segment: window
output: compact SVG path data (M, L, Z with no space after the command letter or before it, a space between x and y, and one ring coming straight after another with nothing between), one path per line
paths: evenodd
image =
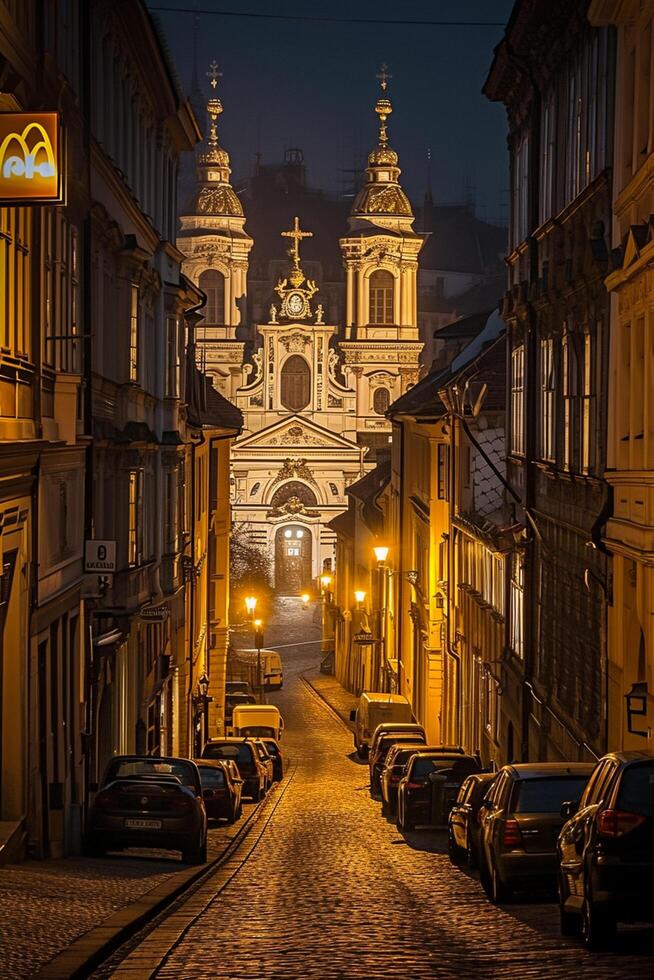
M440 442L437 447L437 474L438 486L437 491L438 495L438 499L444 500L448 500L448 446Z
M259 481L256 481L251 488L250 492L250 496L256 496L256 495L259 491L261 485Z
M504 562L502 556L495 556L493 560L494 565L493 574L493 596L492 603L494 608L500 615L504 615Z
M524 655L524 632L523 612L524 590L524 571L520 554L512 554L511 559L510 608L510 645L515 654L522 659Z
M390 394L387 388L383 387L379 387L374 391L373 398L373 409L376 414L384 416L390 405Z
M283 406L293 412L299 412L309 404L311 399L311 371L309 365L305 359L299 355L291 355L284 363L281 374L281 401Z
M576 449L575 430L576 402L578 391L578 363L572 334L566 333L563 338L562 347L563 417L563 464L566 469L572 469L575 464Z
M27 356L31 353L31 257L30 252L32 212L29 207L14 208L0 208L0 343L13 354Z
M128 565L133 566L141 565L142 559L143 523L142 519L143 503L143 472L139 470L130 470L129 475L128 506Z
M548 461L555 460L555 447L554 443L555 431L555 395L553 342L552 338L541 340L540 350L541 412L541 458Z
M582 417L582 431L581 435L582 445L582 467L584 473L588 473L592 470L593 458L591 446L592 388L592 365L593 347L591 334L587 332L584 335L583 362L583 384L581 413Z
M200 275L199 280L200 289L206 294L207 299L204 311L204 324L221 324L225 323L224 302L225 278L221 273L215 270L207 270Z
M139 286L132 284L130 291L130 328L129 351L129 380L135 383L139 383Z
M524 454L525 450L524 435L524 346L520 346L513 349L511 357L512 365L511 388L511 448L513 453Z
M375 325L392 324L394 320L393 308L394 290L394 280L392 274L386 271L376 271L370 276L369 289L369 323Z
M525 134L517 144L514 151L513 162L512 226L512 245L515 247L527 237L529 230L528 198L529 178L529 143L528 138Z
M166 321L167 331L167 353L166 376L166 397L175 398L180 398L181 364L179 334L179 322L177 316L168 316Z
M553 194L556 132L555 123L555 103L554 96L551 92L543 104L541 131L541 145L542 149L541 156L540 179L540 224L553 214Z
M166 472L166 503L164 537L164 554L175 554L179 549L179 542L180 528L178 522L178 504L177 497L179 478L176 466Z
M339 495L339 491L337 486L334 482L330 482L329 484L330 490L333 496L337 496Z

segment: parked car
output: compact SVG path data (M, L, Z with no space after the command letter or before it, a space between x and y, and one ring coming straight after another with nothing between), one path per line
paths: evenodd
M472 773L481 771L478 758L458 752L440 750L422 751L412 756L407 765L405 774L398 785L397 820L398 827L403 830L410 830L419 824L432 824L432 783L434 777L444 777L441 811L435 818L446 824L449 812L463 780Z
M365 758L368 753L371 736L379 724L387 722L398 722L410 723L412 719L411 707L406 697L400 695L377 692L363 692L360 697L358 707L350 712L350 721L354 723L354 743L356 751L360 758Z
M403 723L391 722L378 725L374 731L370 741L368 756L369 760L371 753L375 752L379 738L388 734L395 733L399 736L415 735L417 741L426 742L426 731L422 725L415 723Z
M238 653L238 660L245 665L252 685L258 689L261 683L267 690L274 689L281 689L283 685L283 670L281 656L277 651L263 648L260 652L255 649L240 649ZM259 678L259 669L261 674Z
M396 814L397 804L397 792L399 783L405 772L407 764L412 755L419 751L428 750L428 746L421 742L399 742L390 747L380 777L380 788L382 799L382 813Z
M381 773L386 761L387 754L393 745L421 743L426 746L426 736L422 736L418 733L401 734L393 732L383 734L376 742L374 750L369 754L369 771L370 791L373 796L381 791L380 783Z
M245 680L227 680L225 686L226 695L235 694L244 694L253 695L253 691L249 682Z
M465 860L469 867L476 867L479 859L480 813L482 803L497 777L497 773L476 773L467 777L461 785L455 801L451 808L448 820L448 852L452 863L458 864Z
M572 793L563 805L562 814L569 817L558 838L558 880L561 929L563 934L570 935L581 931L584 942L590 949L608 945L614 936L617 922L654 921L654 754L642 751L626 751L607 755L599 761L580 798Z
M284 757L279 744L274 738L263 738L262 741L272 759L273 765L273 779L276 781L282 781L284 774Z
M86 845L90 854L101 855L107 851L129 847L174 849L182 851L183 862L197 864L206 862L207 834L207 818L198 768L191 760L172 757L145 757L131 754L112 757L105 771L89 813Z
M489 898L495 903L509 901L515 888L522 889L535 885L555 885L557 868L556 843L563 821L561 810L564 801L579 799L593 769L590 763L523 763L503 767L483 803L480 839L480 878Z
M243 782L242 793L257 802L265 796L268 780L268 768L261 760L255 744L251 739L243 738L210 739L205 745L202 754L202 759L216 759L233 760L236 764Z
M263 739L261 738L252 738L251 741L255 744L258 754L260 762L266 767L266 794L274 781L274 761Z
M195 761L200 774L204 802L208 818L213 819L225 818L228 823L233 823L240 818L242 811L241 797L243 781L237 769L234 778L234 769L224 761L220 760L199 759Z

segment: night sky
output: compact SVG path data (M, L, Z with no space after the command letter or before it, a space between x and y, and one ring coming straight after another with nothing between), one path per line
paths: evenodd
M331 23L218 16L198 13L197 44L200 79L208 92L207 67L215 57L223 73L218 92L225 110L220 120L221 141L231 156L234 177L251 174L258 149L264 163L282 160L285 148L300 147L304 151L309 183L336 195L343 190L343 170L354 167L375 143L376 121L372 109L379 89L375 76L381 63L386 62L393 77L389 90L394 110L389 122L390 142L399 153L403 186L414 200L421 200L426 185L427 147L431 147L432 188L435 201L452 202L474 197L477 215L485 220L506 222L508 177L504 109L487 101L480 92L503 27L457 27ZM195 9L291 15L410 20L488 21L506 23L513 0L406 0L401 4L387 0L306 0L147 0L164 28L179 76L188 90L192 70ZM190 13L160 11L162 7L186 8Z

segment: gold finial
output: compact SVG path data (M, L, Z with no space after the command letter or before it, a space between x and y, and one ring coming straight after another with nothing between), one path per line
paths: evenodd
M313 233L300 230L299 216L295 216L293 226L290 230L282 232L280 236L292 239L292 244L288 252L289 256L293 261L293 270L289 278L294 285L298 285L303 282L304 276L300 268L300 257L299 246L302 239L310 237L313 237Z
M392 75L388 73L388 64L383 63L378 74L376 76L380 83L382 91L385 91L388 85L388 81L392 79Z
M218 63L214 60L209 66L209 70L206 74L210 81L211 87L215 90L218 84L218 79L222 76L222 72L219 71Z

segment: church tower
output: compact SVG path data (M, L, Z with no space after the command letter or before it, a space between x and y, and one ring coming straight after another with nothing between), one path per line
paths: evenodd
M391 429L383 414L389 405L418 380L420 354L423 346L419 339L417 312L417 285L418 255L425 239L413 230L414 217L410 203L399 182L398 154L389 145L387 120L393 110L386 93L390 77L384 65L378 77L382 92L374 109L379 121L378 144L368 156L367 179L354 201L349 220L349 233L340 240L346 273L346 313L344 339L339 346L344 356L344 372L349 384L357 393L357 426L361 443L379 447Z
M196 348L201 367L212 377L214 386L226 397L233 398L242 380L242 366L244 358L244 342L237 328L243 324L246 305L248 258L253 242L244 229L245 219L242 205L230 183L230 162L228 153L220 146L217 129L217 120L224 107L215 94L220 74L215 60L207 73L213 92L206 105L209 125L205 148L198 157L198 189L190 214L181 216L181 228L176 245L185 256L184 271L207 295L204 317L196 330Z

